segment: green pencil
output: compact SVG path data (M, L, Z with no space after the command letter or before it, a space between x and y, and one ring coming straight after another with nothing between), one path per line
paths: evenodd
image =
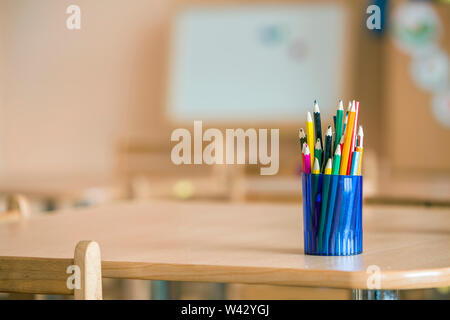
M336 116L336 123L335 130L336 136L335 134L334 153L339 143L340 142L343 131L343 118L344 112L342 99L339 103L339 105Z
M326 253L322 251L324 248L323 241L323 234L325 230L325 224L327 220L326 211L327 213L328 197L330 185L330 176L332 168L332 160L333 159L329 158L325 167L322 186L322 201L320 214L319 219L318 245L318 249L320 253Z
M333 159L332 174L335 175L339 175L340 166L341 158L341 149L339 143L338 145Z
M322 152L321 143L319 139L320 138L318 138L315 145L315 150L314 152L315 158L319 159L318 160L319 166L319 172L322 165Z

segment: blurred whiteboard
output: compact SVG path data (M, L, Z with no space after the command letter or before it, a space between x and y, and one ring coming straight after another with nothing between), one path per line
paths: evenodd
M238 6L210 7L195 7L182 11L177 17L174 27L168 102L169 114L174 121L206 120L229 121L266 121L270 120L293 121L297 118L304 119L306 109L311 110L314 99L318 99L322 112L334 110L342 94L343 62L346 11L340 4L323 4Z

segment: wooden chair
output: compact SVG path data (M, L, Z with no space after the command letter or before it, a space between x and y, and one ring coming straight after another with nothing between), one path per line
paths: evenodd
M0 214L0 223L13 222L24 220L28 218L30 214L30 207L28 201L23 195L19 195L6 196L6 212Z
M17 293L42 294L74 295L75 300L102 300L102 292L101 263L99 244L93 241L80 241L76 246L74 255L74 259L51 259L35 258L13 257L0 257L0 292Z
M93 241L80 241L76 246L73 259L50 259L15 257L0 257L0 292L27 294L55 294L68 295L73 294L76 300L102 300L102 292L101 261L99 245ZM29 204L25 197L18 195L13 195L6 198L6 212L0 215L0 223L7 223L20 222L26 220L29 216Z

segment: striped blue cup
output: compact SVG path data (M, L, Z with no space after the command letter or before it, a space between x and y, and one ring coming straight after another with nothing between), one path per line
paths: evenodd
M303 209L304 243L305 253L311 255L338 256L345 256L358 254L362 253L363 243L362 218L362 176L311 174L304 174L302 176Z

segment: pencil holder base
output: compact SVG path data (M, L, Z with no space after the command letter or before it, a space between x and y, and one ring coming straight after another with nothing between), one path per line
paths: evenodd
M311 232L305 232L304 234L305 254L309 255L332 256L345 256L356 255L362 253L362 232L358 231L355 232L351 231L349 232L340 232L333 236L332 237L327 244L321 245L320 244L325 242L325 240L319 241L318 234Z

